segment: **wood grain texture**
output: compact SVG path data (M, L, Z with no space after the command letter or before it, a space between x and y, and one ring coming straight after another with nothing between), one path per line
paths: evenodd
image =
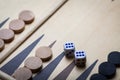
M34 56L35 54L35 50L40 46L46 46L54 40L57 40L56 44L52 47L53 52L53 56L52 60L54 60L62 51L63 53L63 44L67 41L71 41L75 43L76 49L77 50L83 50L86 52L87 58L86 67L83 69L75 67L70 74L67 79L68 80L75 80L81 73L85 71L85 69L91 65L96 59L100 59L96 65L87 79L88 80L93 73L98 73L98 68L99 64L105 61L107 61L107 57L110 52L113 51L120 51L120 43L119 45L120 39L120 0L113 0L115 1L107 0L69 0L64 6L60 8L60 10L55 13L48 21L43 24L41 28L38 29L35 33L31 35L29 39L25 41L22 45L11 54L10 57L5 60L0 66L1 67L11 59L17 54L22 51L25 47L31 43L31 40L33 40L39 37L39 35L44 33L46 35L45 36L42 40L35 48L31 53L29 56ZM16 19L16 15L28 5L32 7L31 10L36 13L34 14L37 16L43 13L48 8L42 9L45 5L43 4L48 1L42 0L31 3L28 1L24 0L21 8L16 6L17 7L13 9L13 6L11 6L12 11L10 11L10 13L15 15L10 16L11 15L7 13L9 9L7 9L3 12L0 13L0 19L3 19L7 17L5 16L9 16ZM56 68L51 74L48 80L52 80L53 79L73 61L69 60L64 57L57 66ZM120 80L120 68L117 68L117 72L115 78L110 80ZM45 62L47 63L43 63L43 68L49 64L51 62ZM34 24L32 24L27 26L25 27L30 29L30 27L28 27ZM15 3L18 1L13 0L13 3ZM49 3L55 3L51 1L47 2ZM6 14L6 15L4 16L2 16L5 12ZM39 13L38 9L42 11ZM38 6L36 6L38 4L42 4ZM2 9L4 7L0 7L2 11ZM23 66L23 62L22 64L19 66ZM9 3L8 6L10 6L11 5ZM25 3L26 1L27 5ZM5 46L8 47L8 45ZM3 3L2 6L4 5ZM5 26L7 25L6 23Z

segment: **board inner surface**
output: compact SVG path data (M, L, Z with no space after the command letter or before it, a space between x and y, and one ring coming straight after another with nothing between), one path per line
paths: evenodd
M33 34L17 49L3 62L0 66L1 67L10 60L16 55L24 49L42 34L45 34L44 38L37 45L31 52L28 56L34 56L35 54L35 50L40 46L48 46L48 44L55 40L57 40L56 44L52 47L53 53L53 57L51 61L55 59L63 50L63 44L68 41L71 41L75 43L77 51L78 50L84 50L86 53L87 57L87 61L85 69L81 69L76 67L74 67L67 79L68 80L73 79L71 80L75 80L78 76L84 72L86 68L90 66L96 59L99 59L98 63L97 63L89 77L86 79L88 80L93 73L98 73L98 68L99 64L105 61L107 61L107 57L110 52L113 51L120 51L120 47L119 43L120 39L119 32L120 34L120 14L120 0L113 0L115 1L109 0L69 0L66 4L61 7L56 13ZM0 19L3 19L1 21L7 17L10 17L10 20L3 26L8 28L7 24L8 26L9 21L15 18L17 18L17 15L21 10L28 9L32 10L35 13L36 19L41 18L37 16L44 14L43 13L48 10L47 9L49 6L54 4L54 1L49 1L45 0L35 1L32 0L31 2L27 0L22 1L18 2L20 3L18 6L16 3L19 3L14 0L10 2L10 3L5 0L4 1L0 1L0 9L2 10L0 14ZM49 78L49 80L53 79L63 70L73 61L71 60L70 60L65 57L63 57L63 58L52 73ZM118 67L114 80L119 80L120 78L120 70ZM5 5L2 4L6 4L11 7L6 7L4 10L2 9ZM45 62L43 68L46 66L51 62ZM31 29L29 24L26 28ZM19 66L23 66L23 62L22 64ZM26 3L28 4L26 6L25 2ZM16 7L14 8L15 5L17 5ZM6 46L9 47L9 45ZM9 15L8 13L9 10Z

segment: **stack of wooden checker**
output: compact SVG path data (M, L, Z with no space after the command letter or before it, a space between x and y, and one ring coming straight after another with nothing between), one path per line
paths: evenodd
M113 0L115 1L109 0L69 0L63 5L59 8L66 0L55 0L50 1L46 0L35 0L37 1L31 0L32 1L24 0L17 1L15 0L11 1L5 0L1 0L0 3L0 10L1 8L0 17L0 22L5 19L5 18L10 17L9 21L1 28L8 28L10 21L18 17L18 13L22 11L23 10L30 10L34 12L35 16L35 21L31 24L26 26L26 27L25 31L20 34L15 36L15 38L13 42L5 45L5 49L1 52L0 53L0 63L1 61L0 67L4 66L7 63L14 57L22 51L29 45L43 34L45 35L26 58L35 55L35 50L40 46L48 46L52 41L57 40L56 44L52 47L53 52L53 56L51 61L55 59L59 54L63 52L63 44L67 41L71 41L75 43L76 44L76 48L80 50L80 49L85 51L87 56L87 58L86 67L81 69L81 68L74 67L74 68L70 74L67 78L67 80L74 80L88 67L97 59L99 59L98 63L92 71L92 72L87 79L88 80L93 73L97 73L99 64L105 61L106 61L107 55L112 51L120 51L120 47L119 43L120 39L119 32L120 34L120 22L119 24L120 18L120 1L118 0ZM64 69L73 61L69 60L64 57L61 61L57 66L48 79L51 80L53 79ZM118 67L117 72L117 73L114 79L115 80L119 80L120 78L120 70ZM44 68L51 62L45 62L43 68ZM25 64L21 63L20 67L24 65Z

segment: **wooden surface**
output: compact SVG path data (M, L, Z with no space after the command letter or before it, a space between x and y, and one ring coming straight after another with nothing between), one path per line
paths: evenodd
M3 62L0 64L0 68L1 67L16 55L20 52L41 35L45 33L45 36L41 41L34 49L28 57L30 56L34 56L35 54L35 50L40 46L48 46L52 41L57 40L56 44L52 47L53 53L53 57L51 61L55 59L62 51L63 53L63 45L66 41L70 41L74 42L77 50L83 50L85 51L87 55L87 59L86 68L92 64L96 59L99 59L98 63L92 71L91 75L98 72L98 67L101 62L107 61L107 55L112 51L120 51L120 43L119 45L120 39L120 0L113 0L115 1L109 0L68 0L57 12L38 29L18 48ZM19 12L26 9L31 10L35 13L36 19L36 20L40 19L39 15L40 17L44 16L44 12L46 11L52 6L59 1L63 1L61 0L52 1L44 0L35 0L37 1L31 0L32 1L26 0L18 0L20 1L14 0L11 1L7 0L1 0L0 3L0 10L1 8L0 17L0 21L10 16L10 20L5 24L3 28L4 28L8 27L9 21L18 17ZM68 60L65 56L53 72L49 78L49 80L51 80L57 76L60 72L72 62L72 60ZM74 80L86 69L78 69L76 66L72 71L70 75L68 76L67 80ZM112 80L120 80L120 68L117 68L117 72L115 78L111 79ZM35 22L32 23L34 24L28 25L25 27L31 29L31 26L34 26ZM51 62L47 62L43 64L43 68L50 63ZM18 41L20 39L18 34L16 37ZM10 44L7 44L6 47L11 47ZM24 64L19 65L23 67ZM87 79L88 80L89 80L90 75ZM20 34L20 35L24 35L22 34L24 33Z
M3 80L1 79L6 80L16 80L13 78L9 75L8 75L5 73L1 71L0 72L0 80Z
M39 25L42 25L46 20L47 19L62 5L66 0L57 0L59 1L54 1L50 3L48 2L43 1L43 2L45 5L46 6L38 6L42 8L42 10L42 11L37 12L38 15L36 17L36 19L35 19L33 24L30 24L29 27L27 27L28 25L24 26L26 27L25 30L22 34L15 36L14 42L13 40L12 43L8 44L9 45L4 47L6 48L1 52L0 61L0 63L9 55L27 38L38 28L41 26ZM20 11L15 18L14 19L18 18L18 17L20 13ZM31 6L27 6L30 10L34 11L31 9L30 8L30 7ZM4 28L9 28L8 25L5 27L1 27ZM23 4L24 4L24 1L23 1L19 7ZM16 3L10 3L14 5ZM43 13L41 14L38 13L42 13L41 12L43 11ZM19 3L18 1L16 4ZM38 8L37 5L36 8ZM36 14L36 13L33 14L37 15ZM42 1L40 1L41 2L42 4ZM14 7L16 7L15 5ZM43 8L41 7L45 7Z

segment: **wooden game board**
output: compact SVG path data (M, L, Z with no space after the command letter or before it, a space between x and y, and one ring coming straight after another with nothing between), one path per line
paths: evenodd
M109 0L69 0L56 12L29 37L16 49L12 53L12 54L3 61L0 65L1 68L3 66L8 62L15 56L23 50L34 41L43 34L46 34L31 52L28 57L30 56L34 56L35 54L35 50L40 46L47 46L55 40L58 40L52 48L53 52L53 56L51 61L49 62L43 63L43 68L44 68L60 54L63 52L63 44L67 41L71 41L75 43L76 49L77 50L83 50L85 51L87 55L87 59L86 68L80 68L74 67L70 74L67 78L67 80L74 80L78 78L85 70L87 68L97 59L98 59L97 65L94 68L91 73L88 77L87 80L89 80L90 76L94 73L98 73L98 68L99 64L105 61L107 61L107 55L112 51L120 51L120 44L119 46L120 37L119 32L120 34L120 0L113 0L115 1ZM7 0L1 0L0 3L0 10L1 8L0 17L0 21L10 16L10 20L1 28L8 28L8 25L11 20L14 19L18 18L18 15L20 11L28 9L29 10L33 11L35 15L35 21L31 24L26 26L26 30L22 33L15 36L15 40L10 44L7 44L6 47L5 51L0 53L0 57L1 57L3 53L9 51L10 47L14 46L17 41L21 41L22 38L24 38L24 34L28 33L32 30L34 26L38 26L39 25L48 17L49 13L53 13L53 10L57 9L59 7L56 5L59 5L65 1L67 0L30 0L18 0L20 1L14 0L11 1ZM74 60L72 59L70 60L65 57L63 57L63 58L52 73L48 79L48 80L52 80L54 78L64 69ZM120 80L120 68L117 68L117 72L115 78L111 79L112 80ZM24 65L23 62L20 66L20 67Z

